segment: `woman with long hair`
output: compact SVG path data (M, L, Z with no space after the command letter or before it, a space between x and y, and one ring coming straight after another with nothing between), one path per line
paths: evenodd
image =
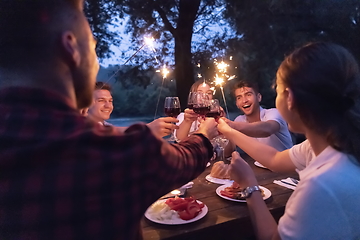
M262 144L229 127L221 118L217 129L242 149L254 159L279 171L297 169L299 173L300 181L287 203L284 214L277 224L270 213L260 194L257 181L253 172L247 163L234 151L231 166L232 178L246 190L244 194L246 198L256 235L260 239L360 239L360 147L360 77L358 64L349 51L338 45L330 43L312 43L293 51L281 64L277 72L276 85L276 106L280 113L287 122L291 131L304 134L307 140L287 150L280 152L268 146Z

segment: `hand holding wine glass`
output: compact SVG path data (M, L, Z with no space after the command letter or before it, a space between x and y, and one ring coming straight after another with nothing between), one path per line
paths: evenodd
M175 118L179 115L181 111L180 102L178 97L167 97L165 98L164 109L165 115L169 116L167 117L171 117ZM176 141L176 140L172 131L171 136L168 140L169 141Z
M211 100L210 101L210 111L204 116L209 117L215 118L216 121L221 115L221 108L218 100L217 99L213 99Z
M195 94L194 92L193 103L193 111L198 114L204 118L205 118L206 114L210 111L210 102L209 98L207 94L202 92L196 92Z

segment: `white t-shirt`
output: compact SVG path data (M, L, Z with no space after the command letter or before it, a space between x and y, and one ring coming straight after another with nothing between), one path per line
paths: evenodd
M283 151L283 150L291 148L293 145L291 136L286 122L285 121L281 116L276 108L266 109L264 109L260 107L260 120L263 121L273 120L279 123L280 127L279 131L275 133L268 137L262 138L253 138L260 142L273 147L279 151ZM240 115L234 119L235 122L248 122L245 115Z
M196 121L193 122L189 131L189 134L197 130L200 123L197 119ZM184 114L183 112L181 113L177 116L177 119L180 121L177 124L178 126L183 122L184 118ZM174 130L174 134L176 137L176 130Z
M336 150L329 146L316 157L313 152L308 141L304 141L290 149L290 157L299 170L300 182L286 204L285 213L279 220L278 229L281 239L360 239L360 165L352 155L345 154Z

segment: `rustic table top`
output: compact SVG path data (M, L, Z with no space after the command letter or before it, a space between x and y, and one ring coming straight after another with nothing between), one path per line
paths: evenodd
M193 196L198 200L202 201L208 208L208 212L205 217L195 222L179 225L165 225L152 222L144 217L141 223L144 240L152 240L169 239L174 240L178 239L197 240L204 239L209 240L214 239L252 239L254 235L248 210L246 203L232 201L221 198L216 194L216 190L220 185L209 182L205 178L210 172L212 166L210 166L197 178L193 180L194 184L192 188L187 191L186 197ZM283 215L286 203L293 190L274 184L272 180L278 180L289 177L299 178L296 172L290 173L275 173L267 169L261 168L254 165L254 160L246 155L241 155L252 167L255 174L260 185L265 187L270 190L272 194L270 198L265 201L274 218L277 220Z

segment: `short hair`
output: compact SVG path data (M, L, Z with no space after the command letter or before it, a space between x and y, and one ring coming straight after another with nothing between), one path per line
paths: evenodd
M282 84L287 88L291 89L294 96L294 107L298 113L300 118L307 128L312 129L320 135L326 136L328 144L334 148L344 152L351 153L360 161L360 149L358 145L360 142L360 74L358 65L352 54L345 48L336 44L330 43L318 42L308 44L296 50L284 59L279 68L277 74L277 82Z
M108 90L110 93L112 89L110 85L104 82L98 81L100 82L96 82L95 85L95 90Z
M190 92L196 92L198 88L200 85L205 83L207 85L211 87L211 83L204 80L196 80L198 81L194 82L190 89Z
M47 59L54 56L56 50L54 47L57 42L56 35L62 29L58 27L63 25L64 19L69 19L69 15L63 13L77 12L82 10L83 0L0 0L0 67L12 69L22 66L28 66L38 62L40 60Z
M246 87L251 88L254 90L255 94L259 93L259 87L257 83L255 82L248 81L244 80L241 80L235 84L233 90L234 95L237 89Z

